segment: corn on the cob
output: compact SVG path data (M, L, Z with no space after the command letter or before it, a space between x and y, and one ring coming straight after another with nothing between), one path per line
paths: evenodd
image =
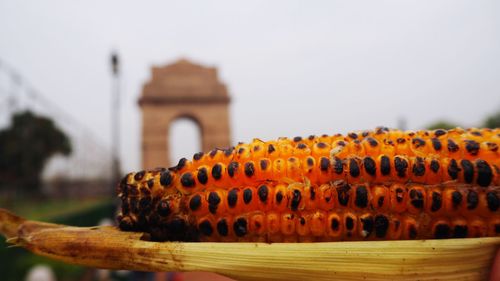
M374 131L359 132L342 135L287 139L268 142L255 140L250 144L238 144L235 148L195 154L192 162L182 158L176 167L131 173L124 178L119 186L119 195L123 202L119 220L121 229L148 231L155 240L234 241L324 241L382 239L401 239L497 236L500 231L499 197L500 189L499 130L481 129L404 132L379 128ZM447 143L446 150L441 143Z

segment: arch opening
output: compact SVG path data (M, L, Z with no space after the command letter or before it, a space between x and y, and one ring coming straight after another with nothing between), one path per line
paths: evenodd
M167 151L169 151L168 159L167 160L170 166L176 165L180 159L184 157L190 160L193 154L201 151L202 135L200 124L192 118L186 117L179 117L172 121L168 130L168 138Z

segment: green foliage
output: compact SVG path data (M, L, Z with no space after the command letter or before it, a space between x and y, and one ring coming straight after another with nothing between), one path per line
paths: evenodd
M427 127L426 125L426 129L432 130L439 129L452 129L460 126L452 122L444 120L440 120L430 124Z
M10 186L32 191L40 186L40 180L41 174L45 165L50 158L57 153L68 155L71 153L71 144L68 136L57 127L52 120L46 117L36 115L30 111L13 114L10 127L0 131L0 187L5 186Z
M487 128L500 128L500 111L497 112L487 117L485 121L484 122L483 126Z

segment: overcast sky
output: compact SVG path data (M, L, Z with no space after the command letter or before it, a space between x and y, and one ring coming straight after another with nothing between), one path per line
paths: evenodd
M41 92L79 119L106 143L110 141L109 123L110 87L109 53L116 48L123 62L122 155L125 170L140 169L140 114L137 101L143 85L150 77L150 66L170 63L182 57L219 68L220 79L226 83L233 99L231 107L232 142L251 140L254 136L264 139L288 136L343 132L383 125L395 127L399 118L406 118L408 129L418 129L437 119L448 119L464 126L473 126L482 122L486 115L500 109L500 1L245 1L34 1L0 0L0 59L12 65Z

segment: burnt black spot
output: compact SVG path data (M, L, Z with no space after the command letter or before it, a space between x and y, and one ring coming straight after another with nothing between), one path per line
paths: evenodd
M449 238L450 234L450 229L449 225L442 223L435 225L434 236L437 239L444 239Z
M224 155L227 157L231 156L235 148L233 147L229 148L228 148L224 150Z
M410 202L415 208L422 209L424 205L424 197L421 190L413 189L410 192L410 197L411 201Z
M399 203L401 203L403 200L404 195L403 192L404 192L402 188L397 188L395 192L396 192L395 197L396 197L396 201Z
M315 199L316 191L315 193L315 188L312 186L311 185L309 189L310 193L310 199L313 200Z
M187 159L185 158L181 158L178 163L176 167L176 171L177 169L178 171L184 168L187 162Z
M342 174L343 172L343 164L341 159L337 157L335 157L334 160L333 169L336 174Z
M448 139L448 143L447 148L448 146L448 151L453 153L458 151L459 150L459 146L453 141L454 140Z
M235 234L239 237L241 237L247 234L247 223L246 219L242 218L238 218L233 224L233 229Z
M477 172L477 184L483 187L489 186L492 180L493 174L492 170L490 166L486 161L479 159L474 163L476 164Z
M440 151L442 149L442 145L440 140L436 138L432 138L431 140L433 147L436 151Z
M355 133L352 132L348 134L349 137L353 139L357 139L358 137L359 136Z
M204 153L202 152L198 152L193 155L193 160L197 161L201 159L203 157Z
M201 205L201 196L199 194L195 194L190 200L189 204L189 208L193 211L198 210Z
M243 199L245 204L249 204L251 202L252 198L252 190L249 188L248 188L244 190L243 195Z
M465 140L465 147L468 152L472 155L477 155L479 151L480 147L479 143L473 140Z
M261 185L258 190L258 195L261 202L266 202L268 197L269 192L269 188L265 185Z
M418 233L416 227L414 225L410 225L408 231L409 229L409 237L410 239L414 239L416 238Z
M214 179L219 180L222 176L222 168L221 164L217 163L212 168L211 174Z
M308 146L303 143L299 143L297 146L298 149L303 149L308 148L306 147Z
M212 192L209 193L208 201L209 205L209 211L213 214L215 214L219 204L221 200L217 192L212 191Z
M268 154L270 154L274 152L275 150L274 146L271 144L269 144L268 149Z
M161 200L158 205L157 207L157 211L159 215L164 217L169 215L170 213L170 205L169 201L165 200Z
M376 237L381 238L385 237L386 234L389 226L389 221L387 217L383 215L378 215L376 216L375 217L375 223L374 221L375 233Z
M232 161L234 162L230 162L228 166L228 173L230 177L234 177L235 173L238 169L239 168L239 164L240 163Z
M241 154L245 152L245 148L241 147L240 149L239 147L238 154Z
M298 142L302 141L302 137L298 136L294 137L293 140L294 142Z
M311 157L307 157L307 161L306 159L308 167L313 167L314 165L314 159Z
M175 218L168 223L167 227L171 240L184 240L186 233L187 228L186 221L180 218Z
M228 192L227 198L228 206L232 208L236 206L238 198L238 189L234 188Z
M349 192L351 188L349 184L345 183L341 184L343 185L337 186L337 188L338 200L340 205L347 206L347 205L349 201Z
M482 136L481 132L477 131L472 131L471 134L475 136Z
M384 203L384 198L385 200L384 196L380 196L377 201L377 203L378 207L382 207Z
M457 191L453 191L455 192L452 192L452 204L454 208L458 208L460 205L462 201L462 197L463 197L461 193Z
M363 131L362 134L363 137L367 137L369 135L369 131Z
M142 180L145 174L145 171L143 170L138 172L134 175L134 180L138 181Z
M151 210L151 204L152 202L151 197L144 197L139 200L139 207L142 213L149 213Z
M351 158L349 162L349 172L352 177L358 177L360 173L359 165L358 164L356 160Z
M408 166L408 161L400 157L396 156L395 158L394 156L394 162L395 168L397 172L398 177L405 177Z
M246 162L244 166L244 171L246 176L249 177L253 176L254 175L255 167L254 169L254 164L251 162Z
M453 237L456 238L463 238L467 237L468 231L468 229L466 225L455 225L453 233Z
M391 164L390 166L390 161L389 157L388 157L384 155L384 156L381 157L380 164L381 174L385 176L390 174Z
M337 218L332 218L331 221L330 226L333 231L337 231L339 230L339 226L340 224Z
M253 148L254 152L256 152L260 151L261 147L260 145L255 145Z
M434 134L435 134L436 137L438 137L446 134L446 131L442 129L437 129L439 130L436 130Z
M228 226L227 221L226 219L222 219L218 221L217 226L217 230L219 234L219 235L223 236L227 236L228 234Z
M468 160L464 159L460 161L460 162L463 172L464 181L467 183L472 183L474 178L474 169L473 164Z
M365 186L359 186L356 188L356 192L355 205L360 208L364 208L367 207L368 203L368 192Z
M281 203L283 199L283 195L281 191L278 191L276 194L276 201L279 205Z
M338 141L337 144L337 145L342 146L346 146L346 142L342 141Z
M301 217L299 218L299 222L301 225L305 225L305 221L306 223L305 218Z
M436 212L434 211L438 211L441 208L442 204L442 196L440 193L436 192L432 192L432 197L431 195L432 200L431 207L431 211Z
M425 167L424 160L420 157L416 157L414 164L413 162L412 173L416 176L423 176L425 173Z
M206 184L208 181L208 173L206 168L204 167L202 167L198 169L198 172L197 177L198 181L202 184Z
M290 205L291 210L296 211L298 209L301 199L301 194L299 190L295 189L294 191L293 189L292 197Z
M181 182L182 186L187 187L193 187L195 185L195 181L193 176L192 173L188 172L185 172L181 177Z
M425 146L425 140L424 140L420 138L415 138L412 140L412 144L413 144L415 148L419 148L423 146Z
M218 149L214 149L210 151L209 156L212 158L214 158L216 155L218 151Z
M260 164L261 170L265 171L266 170L267 170L269 164L269 160L265 159L261 159L263 160L260 160Z
M432 161L431 159L430 167L431 171L434 171L432 172L437 173L439 171L440 165L438 161L434 159Z
M500 203L498 195L494 192L488 192L486 195L487 204L490 211L494 212L498 210L499 208Z
M455 159L451 159L448 166L448 171L447 169L448 174L452 179L456 179L458 178L458 174L460 170L457 163Z
M367 137L367 141L371 147L375 147L379 144L378 143L374 138L369 137L368 139Z
M474 190L469 190L468 194L467 195L467 209L471 210L476 208L479 202L479 200L477 192L473 191Z
M321 149L325 148L328 146L325 144L326 143L320 142L316 144L317 147Z
M363 164L366 172L370 175L375 176L376 172L376 164L374 160L370 157L368 156L363 159Z
M211 223L207 220L205 220L201 222L198 227L201 233L202 234L206 236L211 236L213 232L213 229Z
M368 216L364 218L362 218L360 219L364 233L365 237L369 237L371 234L373 230L374 226L374 220L372 216Z
M496 143L488 142L486 143L488 150L495 152L499 151L498 150L498 145Z
M348 230L352 230L354 227L354 221L352 217L351 216L347 216L345 219L345 223L347 231Z
M154 179L149 179L147 182L148 189L149 187L150 189L153 188L154 184Z
M315 136L316 135L309 135L308 138L310 140L314 140Z
M123 201L121 206L122 214L124 214L124 215L128 214L130 210L130 206L128 202L127 201Z
M129 231L134 230L136 226L135 224L130 217L126 216L119 220L119 228L124 231Z
M160 177L160 184L163 186L169 186L172 182L173 178L171 172L167 170L167 171L162 172L161 176Z
M498 234L500 233L500 224L495 224L495 233Z
M406 139L404 138L399 138L395 141L399 144L402 144L406 142Z
M324 172L328 171L328 169L330 165L330 161L325 157L321 157L320 162L320 170Z

